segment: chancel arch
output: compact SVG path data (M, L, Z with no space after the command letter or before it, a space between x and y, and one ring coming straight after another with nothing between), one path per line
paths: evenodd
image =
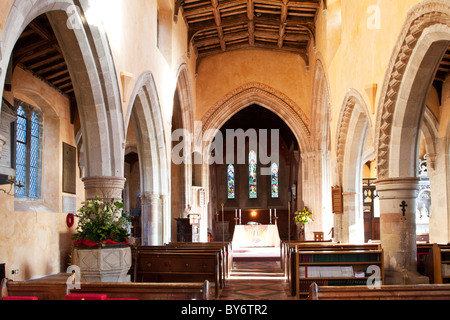
M450 43L450 35L449 4L441 1L425 1L411 9L409 13L391 57L381 94L377 117L377 158L378 172L377 191L380 197L381 225L381 239L387 264L385 269L386 283L401 283L406 276L410 283L427 281L417 274L415 215L420 180L416 173L420 134L423 124L428 96L439 65ZM409 206L405 212L392 209L399 206L398 199L402 199ZM442 212L441 221L448 221L448 206ZM442 181L434 186L448 191L446 181ZM448 224L442 231L448 242ZM443 150L436 155L443 155Z
M226 187L226 169L221 176L211 172L209 164L211 160L211 148L215 137L228 121L241 112L252 106L257 106L275 115L289 130L292 134L296 147L292 149L292 167L295 168L295 174L289 178L288 182L292 182L288 189L294 186L296 196L295 201L291 201L292 212L304 205L307 199L302 196L302 192L303 184L307 183L303 178L302 161L299 156L302 152L310 152L310 124L309 119L302 111L301 107L282 93L264 84L255 82L240 86L218 101L202 119L203 128L202 135L194 137L196 141L202 141L203 159L203 186L205 186L210 200L215 199L215 195L211 195L211 186L222 180ZM246 185L245 189L248 189L248 168L244 177L241 177L241 181L245 180ZM216 203L216 206L211 206L211 212L217 212L217 204L220 210L220 203ZM270 194L270 181L268 181L266 188ZM217 217L210 215L210 224L212 227L212 220ZM237 193L242 186L237 183L236 187ZM236 173L236 179L239 179L240 171ZM289 190L279 193L290 194ZM287 210L286 205L282 203L283 209ZM259 208L266 210L268 215L269 208ZM280 181L282 174L280 168ZM285 177L290 174L285 172ZM286 233L288 232L286 224ZM293 146L289 145L288 149ZM268 169L270 173L270 165ZM270 136L270 129L268 133Z
M139 78L136 83L132 96L131 102L127 116L127 124L128 130L134 130L134 141L129 141L131 144L135 142L139 164L141 216L141 242L145 245L155 245L162 244L170 238L170 231L167 227L169 211L169 163L164 124L155 83L151 72L145 72Z

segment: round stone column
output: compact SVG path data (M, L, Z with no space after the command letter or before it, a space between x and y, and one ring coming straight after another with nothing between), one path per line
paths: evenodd
M429 283L428 277L421 276L417 271L417 261L416 228L415 218L416 210L416 199L419 188L419 178L407 177L405 178L389 178L376 181L376 189L379 196L380 210L380 234L384 257L385 284L408 284Z
M110 201L111 199L118 200L122 200L122 194L125 185L126 179L121 177L86 177L81 180L84 182L86 192L86 196L88 200L94 199L96 196L100 199L106 200Z
M161 203L161 197L157 194L149 192L145 192L141 194L142 215L141 219L142 223L142 245L162 245L162 226Z

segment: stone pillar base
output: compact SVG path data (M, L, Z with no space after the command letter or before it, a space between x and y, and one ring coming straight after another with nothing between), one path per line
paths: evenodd
M397 271L389 270L385 270L384 281L384 285L408 285L425 284L429 284L430 282L428 277L424 276L417 272L413 271L405 270L401 272Z

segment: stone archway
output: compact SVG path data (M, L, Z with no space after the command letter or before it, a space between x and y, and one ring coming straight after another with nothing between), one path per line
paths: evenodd
M192 192L193 182L193 143L192 138L194 131L192 95L188 69L186 64L182 63L179 68L177 74L177 81L174 96L172 118L172 126L171 130L172 136L172 145L173 149L171 167L171 193L172 197L171 208L172 240L177 241L177 219L182 218L186 218L185 209L193 206L193 196ZM182 144L183 156L175 153L180 150L174 146L179 144ZM206 225L205 218L201 216L201 221L200 225ZM183 142L178 142L180 138ZM204 237L202 241L206 241Z
M202 121L203 129L199 136L194 137L196 144L202 151L202 184L206 191L206 199L210 199L210 183L209 160L209 152L213 141L216 135L222 126L238 112L254 104L258 105L271 111L283 120L292 132L297 140L301 153L309 153L311 149L310 140L310 120L298 105L283 93L271 87L261 83L255 82L251 82L237 88L223 97L203 116ZM298 203L303 205L309 199L304 196L304 192L305 186L314 185L315 174L309 173L308 169L312 162L305 163L298 159L299 163L298 184L297 195ZM210 211L210 221L212 218L212 211ZM292 208L293 212L298 208Z
M344 214L336 217L339 227L336 232L342 242L347 243L360 243L364 242L364 221L362 199L362 181L363 177L362 172L364 154L366 142L371 125L369 112L362 96L355 89L350 89L347 94L340 115L336 146L339 180L342 186L343 192Z
M123 153L124 127L119 87L111 54L105 33L100 27L87 21L85 15L90 6L88 1L76 2L80 10L73 13L80 22L79 28L68 29L67 25L68 17L66 12L71 6L75 6L75 2L71 1L53 0L37 3L23 0L16 0L8 17L5 25L0 64L0 83L4 83L7 70L14 45L26 26L35 18L43 13L47 14L64 55L74 86L82 128L83 142L86 160L86 175L84 181L88 199L97 195L106 198L120 198L124 183L123 172Z
M331 188L332 170L330 161L331 141L331 132L330 128L331 118L331 102L329 84L325 67L321 60L317 59L315 65L314 77L311 108L311 152L302 155L304 162L309 163L308 168L310 168L306 174L312 175L311 180L315 182L309 185L305 193L305 197L311 199L310 208L313 210L314 222L309 226L317 228L315 231L322 231L327 235L335 223L333 221L331 197ZM317 218L319 226L314 226Z
M141 230L142 239L141 242L144 245L160 245L170 239L170 227L168 228L170 222L169 205L170 201L169 182L169 163L164 123L158 97L155 83L151 72L145 72L139 78L132 93L126 121L127 127L133 122L135 132L140 171L141 193Z
M384 251L386 284L407 282L411 283L427 281L417 274L416 251L415 213L419 180L415 175L418 150L418 144L426 106L426 100L439 63L450 42L450 5L443 1L425 1L412 9L409 13L390 61L381 94L377 118L377 158L378 172L377 191L380 197L381 225L381 240ZM403 200L407 207L400 207Z

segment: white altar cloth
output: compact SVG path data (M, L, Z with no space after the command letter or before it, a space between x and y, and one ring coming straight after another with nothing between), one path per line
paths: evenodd
M233 239L232 243L233 249L239 248L254 247L280 247L280 239L277 225L236 225L234 231Z

